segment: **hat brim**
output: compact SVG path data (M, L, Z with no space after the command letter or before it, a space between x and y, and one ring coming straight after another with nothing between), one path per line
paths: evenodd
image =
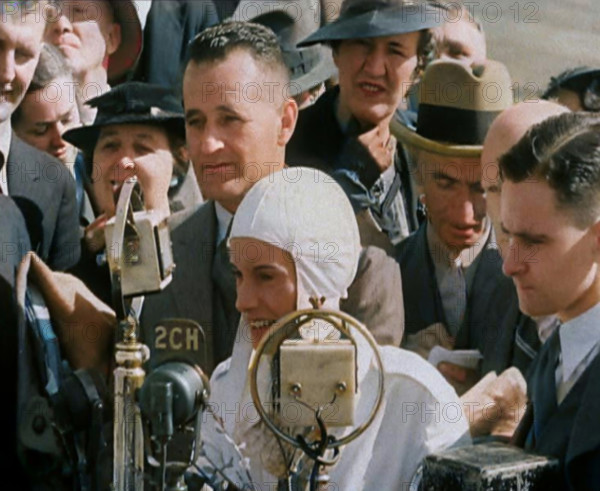
M113 84L121 81L130 71L134 69L141 53L143 44L143 35L142 28L136 8L131 0L114 0L110 2L113 8L116 22L121 26L121 43L117 49L109 58L107 73L109 83Z
M422 4L398 7L392 7L369 11L361 14L350 16L341 16L335 21L324 26L296 45L302 47L314 44L350 39L382 37L414 32L443 25L444 19L440 9L436 13L431 5Z
M112 118L111 121L98 125L83 126L69 130L63 134L62 138L78 148L85 151L93 151L99 137L101 129L107 126L126 124L136 124L167 127L171 127L180 137L185 138L185 121L183 116L172 113L173 114L164 114L159 117L139 117L135 118L130 115L122 115Z
M290 80L290 89L289 94L292 96L296 96L315 87L321 83L326 81L337 74L337 70L330 53L322 52L317 65L311 68L310 72L294 79Z
M398 140L407 145L436 154L446 156L473 158L477 158L481 156L483 145L461 145L449 143L444 143L425 138L398 121L392 120L390 127L390 131Z

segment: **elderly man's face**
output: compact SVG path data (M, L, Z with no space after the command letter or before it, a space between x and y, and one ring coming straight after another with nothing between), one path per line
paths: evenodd
M94 150L93 160L94 164L92 179L93 183L93 194L99 209L109 217L115 214L117 197L125 180L133 176L137 176L143 195L146 209L156 211L166 216L169 212L168 192L173 170L174 159L165 129L156 126L140 124L124 124L122 125L110 125L102 128Z
M417 49L420 33L415 32L392 36L346 40L341 42L334 51L334 60L339 70L340 102L341 115L353 116L365 125L376 125L391 117L401 102L411 82L411 76L417 64Z
M66 164L74 162L76 151L73 146L61 138L65 131L80 125L80 120L75 98L69 96L70 92L68 84L73 83L71 79L61 77L55 80L43 89L28 93L23 100L20 107L20 115L14 129L18 136L31 145L54 156Z
M20 11L13 14L6 14L0 23L0 122L7 120L21 102L31 81L40 55L42 38L45 26L45 22L39 12L32 11L29 13Z
M285 146L291 137L297 117L297 105L293 100L284 97L283 77L256 61L248 51L239 48L230 53L226 59L198 64L193 62L189 64L184 75L183 94L186 122L187 144L198 182L204 198L216 200L232 213L236 210L244 196L254 183L283 166Z
M422 151L418 156L419 165L428 219L439 237L449 249L460 250L473 246L481 237L485 227L486 204L483 190L481 186L481 167L479 158L464 158L443 156Z
M65 0L55 3L57 13L48 24L45 36L45 41L59 47L71 65L76 78L84 78L89 71L102 68L106 58L116 51L121 41L120 25L114 21L112 8L107 0Z

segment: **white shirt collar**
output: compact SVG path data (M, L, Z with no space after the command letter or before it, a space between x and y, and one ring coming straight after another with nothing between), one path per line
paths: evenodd
M217 239L216 244L219 245L226 236L233 216L234 215L229 212L219 203L215 201L215 208L217 220Z
M134 0L134 2L140 22L143 31L144 30L152 3L152 0Z
M563 380L568 380L575 370L600 341L600 302L593 307L579 316L561 325L559 333L560 338L562 359Z
M8 189L7 174L7 163L12 137L12 130L10 118L0 124L0 154L2 152L4 164L0 170L0 187L2 194L7 195L9 194Z

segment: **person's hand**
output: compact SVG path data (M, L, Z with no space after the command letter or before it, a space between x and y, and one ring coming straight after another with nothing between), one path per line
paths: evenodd
M526 391L528 386L518 368L511 367L497 377L493 373L487 375L475 386L461 397L464 412L469 421L470 430L472 437L490 435L502 436L510 438L513 434L524 414L527 401Z
M455 389L459 396L475 385L479 377L478 371L462 367L458 365L448 362L441 362L436 366L440 372L444 377Z
M49 311L61 348L66 359L74 369L85 368L95 368L106 373L110 364L112 341L116 325L116 317L112 309L96 297L85 285L81 280L69 274L52 271L36 254L31 251L24 260L30 261L29 278L36 284L43 296Z
M390 134L388 125L383 126L379 125L362 133L357 136L358 141L370 155L380 173L382 173L386 170L393 164L395 144L395 139Z
M92 253L97 253L105 248L105 239L104 230L109 217L105 214L101 214L91 223L84 229L84 242L87 249Z
M135 166L135 175L137 176L144 198L144 206L146 210L154 210L160 213L164 216L168 216L169 212L169 206L168 193L173 173L173 156L168 150L158 150L135 158L134 162Z
M455 340L449 333L444 324L437 322L414 334L406 336L406 339L402 345L402 348L415 352L427 360L432 349L436 346L440 346L451 351L454 348Z

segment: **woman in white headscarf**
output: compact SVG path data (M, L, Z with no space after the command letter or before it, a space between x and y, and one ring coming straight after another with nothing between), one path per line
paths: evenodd
M269 431L258 419L250 396L248 370L250 358L260 339L279 318L296 310L311 308L310 298L325 298L322 309L339 310L340 299L344 298L356 272L360 248L359 235L353 210L344 192L329 176L313 169L298 167L273 174L256 183L244 199L235 215L229 241L231 260L237 280L237 306L242 318L232 357L217 367L211 379L211 408L221 416L226 432L231 435L249 461L252 480L263 489L286 475L281 454L290 450L276 443ZM342 448L338 463L328 471L333 484L343 490L384 489L399 489L411 481L423 457L429 453L453 445L468 433L468 427L455 392L436 370L417 355L394 347L381 347L380 351L383 362L386 389L381 408L373 422L360 437ZM356 421L361 424L369 413L376 396L378 371L372 351L364 340L357 336L358 390L355 408ZM259 371L259 383L268 383L268 371Z

